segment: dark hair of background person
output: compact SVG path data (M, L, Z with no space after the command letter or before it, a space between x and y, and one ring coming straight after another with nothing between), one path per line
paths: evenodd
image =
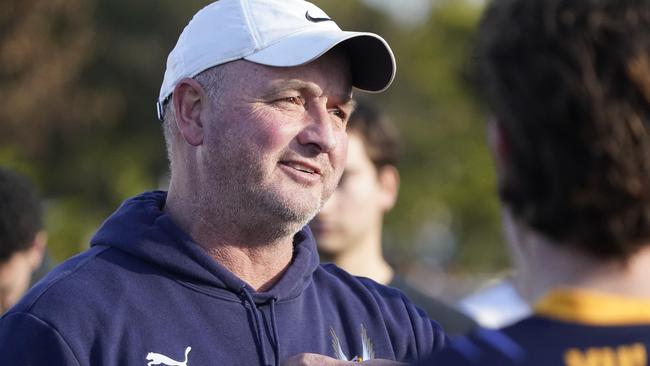
M8 260L14 253L28 249L33 243L34 237L43 227L43 213L39 195L30 182L24 176L0 167L0 262Z
M625 260L650 240L650 2L638 0L553 0L545 1L505 0L490 7L481 25L476 52L476 74L480 89L485 95L499 125L506 137L505 151L506 163L499 185L501 199L513 210L514 215L561 245L577 248L598 258Z
M373 103L362 98L357 99L356 107L349 120L347 126L348 133L357 133L362 138L366 152L377 170L388 165L397 166L400 156L400 139L398 131L385 114L380 111Z

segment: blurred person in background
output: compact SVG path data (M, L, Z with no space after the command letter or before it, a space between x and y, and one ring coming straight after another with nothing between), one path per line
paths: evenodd
M168 191L147 192L125 201L104 223L92 239L90 248L56 268L0 319L0 353L4 365L278 365L281 359L306 351L364 359L374 356L396 360L416 361L441 348L446 338L439 325L424 315L399 291L349 274L334 266L320 266L314 237L306 226L333 192L344 169L347 146L346 124L354 107L353 88L380 93L391 85L396 69L393 52L383 38L373 33L342 31L328 15L313 4L300 0L219 0L201 9L183 30L169 56L157 104L170 163L171 177Z
M370 278L380 283L402 290L411 300L431 317L440 323L447 334L453 335L464 334L474 326L475 322L452 307L427 295L409 284L405 279L398 275L384 257L382 250L382 231L384 215L392 209L398 196L400 178L397 166L399 158L399 136L396 127L378 108L367 99L357 99L357 105L348 122L347 128L349 141L347 158L344 171L338 186L328 201L310 224L315 237L322 262L332 262L353 275Z
M484 365L571 366L598 365L635 366L648 365L648 350L650 346L650 126L650 0L494 0L482 19L477 46L478 80L495 117L487 125L496 163L499 192L502 203L504 230L516 271L515 282L523 297L535 307L531 316L501 330L479 331L457 341L426 364L440 366Z
M47 241L47 235L43 227L43 215L40 197L28 179L23 176L4 168L0 168L0 314L6 311L17 302L29 287L33 272L40 267L43 259Z

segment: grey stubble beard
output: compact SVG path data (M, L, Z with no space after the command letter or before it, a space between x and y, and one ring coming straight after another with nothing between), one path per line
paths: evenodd
M223 159L225 163L218 167L212 165L211 170L217 169L211 178L206 176L204 184L211 184L211 190L206 191L201 200L208 204L208 215L212 216L224 229L232 231L251 245L263 245L267 243L275 242L292 237L318 213L331 192L326 192L310 207L295 204L290 197L259 184L263 179L260 168L243 162L248 161L260 161L255 157L244 157L240 156ZM233 172L229 176L225 172Z

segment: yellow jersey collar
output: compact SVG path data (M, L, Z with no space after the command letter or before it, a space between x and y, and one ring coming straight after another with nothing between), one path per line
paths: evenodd
M534 307L534 312L538 315L565 321L590 325L598 325L602 326L611 325L633 325L650 324L650 299L634 298L614 294L581 289L564 288L553 290L546 294Z

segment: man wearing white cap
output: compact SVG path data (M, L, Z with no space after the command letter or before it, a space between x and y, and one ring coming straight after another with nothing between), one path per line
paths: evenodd
M348 274L333 266L320 267L312 234L305 226L334 190L344 166L347 147L346 122L353 108L352 87L373 92L387 89L396 71L392 52L383 39L371 33L343 32L320 8L302 0L221 0L200 10L184 30L169 57L157 105L171 162L171 182L168 192L148 192L126 201L102 226L92 240L90 249L58 267L0 320L0 354L4 365L278 365L284 359L300 353L316 353L338 358L416 360L440 348L445 340L441 329L406 299L400 292Z

